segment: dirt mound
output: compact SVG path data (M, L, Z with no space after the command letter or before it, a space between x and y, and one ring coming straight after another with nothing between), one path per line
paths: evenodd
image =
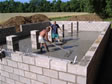
M20 16L16 16L11 18L2 24L1 23L2 27L6 27L15 26L17 31L19 31L19 25L23 24L34 23L46 21L49 21L49 18L47 16L40 14L36 14L28 17Z
M68 21L78 21L76 20L81 21L103 21L103 19L99 16L96 14L90 14L86 15L74 16L68 19Z

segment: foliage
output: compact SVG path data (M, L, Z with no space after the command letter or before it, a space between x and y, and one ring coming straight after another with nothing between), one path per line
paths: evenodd
M6 0L1 2L0 3L0 13L5 13L20 12L88 12L92 13L94 12L102 16L106 16L110 17L108 16L112 17L112 0L72 0L65 2L60 1L62 0L54 0L51 2L50 2L46 0L30 0L30 2L28 3L16 2L13 0Z

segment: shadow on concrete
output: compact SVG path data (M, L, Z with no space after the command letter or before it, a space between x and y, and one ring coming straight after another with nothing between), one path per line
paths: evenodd
M95 84L112 84L112 29L110 35L109 40L107 46L106 50L105 48L105 53L102 60L100 68L98 72L98 74L96 78Z

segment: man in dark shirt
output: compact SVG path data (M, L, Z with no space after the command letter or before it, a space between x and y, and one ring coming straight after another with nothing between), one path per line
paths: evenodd
M57 23L56 25L56 21L53 22L55 23L51 25L52 32L51 37L52 35L52 39L53 43L57 38L59 42L60 41L58 31L58 27L61 31L61 29Z

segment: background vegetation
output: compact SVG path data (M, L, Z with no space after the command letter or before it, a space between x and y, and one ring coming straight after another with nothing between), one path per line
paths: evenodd
M72 0L65 2L60 1L62 0L54 0L51 2L50 2L46 0L30 0L30 2L28 3L16 2L13 0L5 0L7 1L0 2L0 13L13 13L11 12L15 13L14 12L18 13L19 11L19 13L24 12L28 13L29 12L85 12L96 13L103 17L112 17L112 0Z

